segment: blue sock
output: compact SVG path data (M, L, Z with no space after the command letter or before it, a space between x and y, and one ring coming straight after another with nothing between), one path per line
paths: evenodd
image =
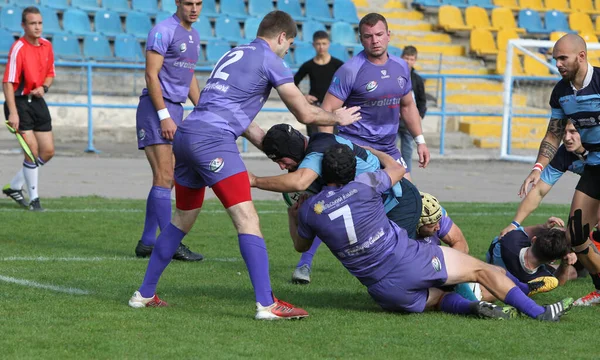
M147 246L153 246L156 241L156 231L160 225L161 231L169 224L171 217L171 190L167 188L157 186L153 186L147 198L145 224L141 239L142 243Z
M455 285L454 292L460 295L464 298L471 301L479 301L472 290L469 284L470 283L461 283Z
M466 315L472 313L473 306L476 302L467 300L458 294L456 293L447 293L442 299L439 305L440 310L445 313Z
M139 290L142 296L146 298L154 296L157 284L160 277L172 258L180 244L183 238L186 234L172 224L169 224L160 234L157 240L151 255L143 282Z
M514 282L519 288L523 293L527 294L529 293L529 289L528 285L522 282L513 275L508 271L506 271L506 276Z
M544 307L539 305L524 293L516 286L510 289L503 302L516 308L523 313L533 318L535 318L545 312Z
M256 301L263 306L271 305L274 301L270 282L268 256L266 245L264 239L255 235L247 234L238 234L239 245L241 254L246 264L249 274L250 279L254 289Z
M317 237L315 237L313 241L312 245L309 250L303 253L302 254L300 260L297 265L297 268L302 266L307 264L310 268L312 265L312 261L315 254L319 246L321 245L322 241Z

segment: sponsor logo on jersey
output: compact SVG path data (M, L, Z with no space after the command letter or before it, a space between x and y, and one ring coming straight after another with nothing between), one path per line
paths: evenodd
M180 46L180 50L182 53L186 51L187 49L187 45L185 43L181 43Z
M378 86L378 83L374 80L370 82L366 85L366 90L367 92L371 92L375 90Z
M209 165L209 170L216 173L220 172L224 166L224 160L221 158L216 158L212 160Z
M431 263L435 271L437 272L441 271L442 267L442 266L441 262L437 256L434 256L432 259Z
M193 43L192 44L194 43L192 35L189 35L189 43Z
M397 78L398 82L398 83L400 87L400 88L404 88L406 84L406 79L401 76Z
M144 140L146 136L145 130L144 129L140 129L138 133L138 136L139 140Z
M322 201L320 201L316 203L313 208L314 212L318 215L322 214L322 213L324 209L323 204L325 203Z
M383 69L385 70L381 70L381 75L382 73L381 79L385 79L390 78L390 75L387 74L387 70Z

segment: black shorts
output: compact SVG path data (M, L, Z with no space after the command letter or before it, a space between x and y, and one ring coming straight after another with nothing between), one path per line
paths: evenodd
M600 165L593 166L589 165L585 165L583 173L575 189L597 200L600 200Z
M18 116L19 114L19 129L17 130L24 131L31 130L41 132L47 132L52 130L51 119L48 107L44 99L32 96L30 102L28 96L15 96L15 100ZM9 113L8 107L5 101L4 106L4 111L6 119L8 119Z
M402 228L406 230L409 238L414 239L416 238L417 227L422 211L422 198L417 188L407 179L403 179L400 181L402 190L402 196L397 199L399 203L387 213L388 219L392 221Z

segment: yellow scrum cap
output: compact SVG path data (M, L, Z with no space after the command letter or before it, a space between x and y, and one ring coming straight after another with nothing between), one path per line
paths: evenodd
M420 192L422 200L422 211L417 228L418 229L424 225L434 224L438 222L442 217L442 209L437 198L428 193Z

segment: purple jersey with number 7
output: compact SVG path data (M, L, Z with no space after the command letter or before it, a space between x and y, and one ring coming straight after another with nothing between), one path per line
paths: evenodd
M224 130L230 132L237 138L244 132L264 105L273 87L277 87L287 83L293 83L293 74L286 62L272 51L266 41L257 38L249 44L238 46L223 55L214 68L201 94L199 103L192 112L179 127L178 132L204 134L211 131Z

